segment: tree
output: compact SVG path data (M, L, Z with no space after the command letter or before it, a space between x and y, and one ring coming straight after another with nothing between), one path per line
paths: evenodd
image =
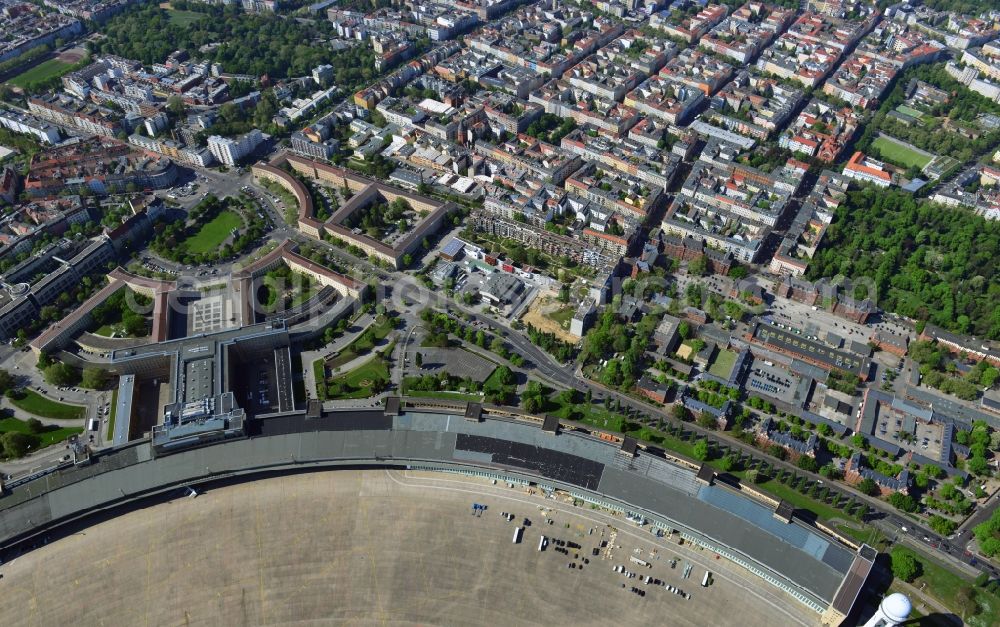
M688 263L688 272L693 275L700 276L704 276L709 273L708 266L708 260L706 255L700 255Z
M760 472L756 469L750 469L745 475L745 479L748 483L755 484L759 483L762 479Z
M728 472L735 468L737 461L735 455L731 454L723 457L719 460L718 465L719 469L724 472Z
M4 393L16 386L16 379L6 370L0 369L0 393Z
M521 404L523 409L530 414L535 414L541 409L541 400L537 395L522 395Z
M956 529L956 523L939 515L934 515L930 517L929 522L930 527L937 533L943 536L950 536Z
M418 352L415 353L415 364L418 368L422 367L423 361L422 353L418 351Z
M26 423L30 432L36 434L43 432L45 428L44 424L40 420L36 418L29 418Z
M967 460L966 467L968 471L981 476L989 473L989 466L987 460L981 456L973 456Z
M700 426L706 429L715 429L717 425L716 419L714 415L707 411L702 411L699 415L697 422Z
M1 434L0 439L4 455L10 458L17 458L22 457L27 454L30 450L39 444L39 438L35 435L11 431Z
M109 372L101 368L93 367L88 367L83 369L81 384L83 387L91 389L103 389L108 383L110 376Z
M170 113L176 116L182 116L185 112L186 106L181 97L176 95L172 95L167 100L167 108Z
M807 455L801 455L797 461L796 464L799 468L811 472L816 472L818 465L815 458L811 457Z
M684 407L681 403L677 403L672 406L671 410L671 414L674 419L680 421L686 422L690 420L690 413L688 409Z
M79 380L79 372L71 366L62 362L55 362L45 368L43 372L46 382L52 385L63 387L73 385Z
M122 314L122 323L125 331L129 336L137 337L145 335L146 331L146 321L145 317L135 312L128 311Z
M902 511L909 512L915 512L917 508L917 504L913 497L908 495L905 495L899 492L895 492L889 496L888 500L894 507Z
M906 582L911 582L922 573L922 565L912 554L898 547L890 553L891 561L891 568L894 576Z
M863 478L857 485L857 490L862 493L868 495L872 495L877 491L878 487L874 480L867 478Z
M682 321L678 326L678 334L684 341L690 338L692 334L692 330L690 324L686 321Z
M498 383L505 386L514 384L516 379L514 374L509 367L502 365L498 366L494 374Z
M695 458L700 461L706 461L709 457L709 449L707 441L701 440L694 445L692 453Z

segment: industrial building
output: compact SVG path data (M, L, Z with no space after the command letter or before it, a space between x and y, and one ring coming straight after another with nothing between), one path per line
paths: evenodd
M130 375L128 396L133 399L130 407L119 407L118 420L130 423L129 440L150 430L153 454L168 454L176 450L224 439L244 437L247 414L254 415L293 411L295 404L291 383L289 337L285 324L279 321L113 351L109 365L117 373ZM159 410L151 416L150 408Z

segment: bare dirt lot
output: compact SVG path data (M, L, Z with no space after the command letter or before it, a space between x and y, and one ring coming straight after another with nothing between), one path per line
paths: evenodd
M1 566L0 625L250 625L271 624L600 625L817 625L819 616L761 580L709 553L653 538L649 533L599 511L526 494L525 490L452 475L377 470L342 471L279 477L211 490L193 499L185 498L129 513L50 544ZM617 563L690 591L691 601L611 571ZM536 550L542 534L583 545L562 556L551 543L544 553ZM590 550L614 534L612 557L594 557ZM531 521L520 544L512 544L514 528L527 516ZM713 571L715 583L707 589L699 586L706 567ZM478 518L471 514L473 501L489 508ZM648 569L628 560L634 554L652 564ZM681 577L686 561L694 567L689 580ZM500 516L501 510L517 514L512 523ZM628 591L633 586L646 590L645 598ZM669 567L672 556L681 558L675 569Z
M78 63L86 57L86 49L78 46L60 53L57 57L60 61L67 63L74 64Z
M530 324L541 331L554 333L560 340L574 344L581 338L569 332L569 321L575 311L575 307L566 315L565 308L570 307L559 301L555 292L547 291L541 293L532 301L527 312L522 316L521 321L526 324ZM564 323L550 317L553 313L557 319L566 318Z

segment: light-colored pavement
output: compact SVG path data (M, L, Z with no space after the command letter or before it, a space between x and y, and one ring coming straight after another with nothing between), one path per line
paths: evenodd
M478 480L456 476L344 470L266 479L222 488L122 515L40 548L3 566L3 593L0 597L0 623L10 627L55 625L69 623L120 625L383 624L494 625L652 625L692 626L733 624L736 607L741 626L814 625L819 616L776 588L708 552L657 539L619 517ZM690 601L612 572L612 564L627 564L635 551L653 566L643 571L692 593ZM582 544L579 557L537 550L540 534ZM502 510L532 520L520 544L510 542L515 524L499 516ZM590 551L610 535L616 529L611 559L593 556ZM715 582L709 589L699 586L704 570L712 570ZM488 506L480 518L470 515L472 502ZM694 567L689 580L681 577L685 561ZM643 599L628 591L631 585L647 591ZM675 556L681 560L673 570L668 561Z

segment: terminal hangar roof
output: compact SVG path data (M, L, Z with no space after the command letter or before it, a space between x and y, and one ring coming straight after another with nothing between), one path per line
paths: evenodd
M0 501L0 545L43 523L121 500L121 496L153 492L160 486L182 484L219 473L242 473L279 463L328 465L368 463L420 463L441 468L485 466L542 478L541 482L573 491L595 493L661 517L673 528L684 529L729 548L805 592L813 602L824 606L834 599L854 560L854 551L801 522L784 523L773 518L771 509L724 486L710 486L696 480L695 472L641 452L632 459L620 454L619 447L591 436L565 431L556 436L529 422L492 418L476 423L459 414L410 411L394 416L379 409L333 412L309 420L298 414L252 421L247 425L250 437L154 458L147 442L111 451L92 465L52 474L31 484L35 497L48 488L45 498L31 498L20 485Z

